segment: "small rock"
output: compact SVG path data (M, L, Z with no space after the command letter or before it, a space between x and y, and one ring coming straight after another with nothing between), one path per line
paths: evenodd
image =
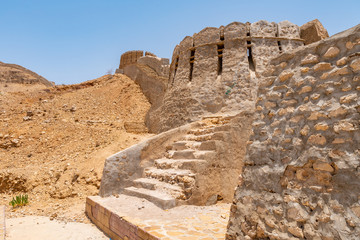
M53 213L50 217L50 219L51 221L55 219L57 217L57 213Z

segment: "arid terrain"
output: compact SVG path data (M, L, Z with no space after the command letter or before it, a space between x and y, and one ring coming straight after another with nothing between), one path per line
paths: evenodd
M107 157L140 141L150 135L140 128L138 133L136 127L127 132L124 125L136 125L143 126L146 113L150 105L138 86L129 78L120 74L114 76L106 75L97 79L74 85L49 87L42 84L0 83L0 205L7 205L7 218L29 215L37 215L48 216L52 219L71 221L89 222L84 213L85 196L98 194L104 162ZM21 193L29 195L29 205L19 208L13 209L9 204L12 197Z

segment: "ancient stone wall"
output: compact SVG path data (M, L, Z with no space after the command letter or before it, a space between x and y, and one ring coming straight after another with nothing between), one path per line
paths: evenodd
M157 74L159 76L168 78L169 74L169 59L165 58L161 58L154 56L150 55L146 55L146 56L139 58L137 62L139 64L145 65L153 69Z
M210 114L253 109L257 86L256 73L262 72L269 60L280 53L291 50L303 45L300 35L299 27L287 21L282 22L278 24L265 21L260 21L252 24L235 22L221 28L206 28L190 37L185 37L183 41L175 47L170 68L170 77L162 108L158 111L161 115L160 124L161 128L154 131L163 131L196 120L201 116ZM243 107L239 110L239 104Z
M135 64L139 58L144 56L144 52L140 50L135 50L137 51L131 51L125 52L125 53L121 55L119 69L124 69L124 67L128 65Z
M253 132L244 162L244 170L234 197L228 229L227 239L360 239L360 132L359 128L360 118L360 25L347 31L300 49L282 55L270 61L268 68L259 79L260 83L256 105L256 119L253 123ZM273 28L268 27L268 32L274 32ZM272 49L276 47L274 42Z

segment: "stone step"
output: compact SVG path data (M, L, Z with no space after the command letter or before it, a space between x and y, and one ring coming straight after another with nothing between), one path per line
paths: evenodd
M215 127L210 127L208 128L192 129L187 132L188 134L197 135L202 135L212 133L214 133Z
M158 180L153 178L140 178L133 181L135 187L139 188L143 188L151 190L158 190L166 193L177 199L181 199L183 200L187 199L185 197L184 190L182 187L177 184L171 184L164 182Z
M182 190L181 186L165 183L153 178L140 178L133 181L134 182L134 186L138 188L145 188L151 190L167 188L172 190L174 191L181 192Z
M205 141L201 142L198 148L200 150L216 150L216 141L214 140L207 140L209 141Z
M127 195L138 197L140 198L144 198L152 202L163 209L167 209L172 208L176 206L176 199L169 194L156 190L151 190L143 188L129 187L124 189L123 193Z
M212 133L201 135L192 135L190 134L185 136L185 140L188 141L197 141L199 142L213 140L219 140L223 141L224 139L224 132L214 132L216 133Z
M172 144L172 150L178 150L193 149L197 149L200 145L202 143L195 141L177 141Z
M190 149L186 149L186 150L173 151L169 151L169 157L173 159L208 159L209 157L213 157L217 154L216 153L215 151L206 151Z
M226 124L223 125L214 127L216 128L213 130L216 132L225 132L230 131L232 127L230 126L232 125Z
M198 169L202 167L202 168L206 167L207 162L206 160L194 159L169 159L166 158L162 159L156 159L154 163L157 168L162 169L168 169L172 168L177 169L185 169L197 171Z
M172 146L171 150L177 151L182 150L190 149L203 150L216 150L216 142L213 140L210 140L202 142L196 141L178 141L172 144Z
M179 169L159 169L154 167L150 167L150 168L145 169L144 173L147 178L154 178L160 181L172 184L178 184L182 187L184 188L188 188L192 186L194 184L195 180L195 175L191 170Z
M175 159L195 159L195 155L194 154L196 150L190 149L184 149L186 150L170 151L169 152L169 157Z

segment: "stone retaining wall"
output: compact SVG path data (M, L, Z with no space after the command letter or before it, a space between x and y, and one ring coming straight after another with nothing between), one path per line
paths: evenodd
M270 61L267 71L262 73L256 106L256 119L253 123L253 133L249 143L240 182L236 191L228 228L227 239L360 239L360 133L359 129L360 117L360 25L329 38L292 52L286 53Z
M108 209L95 202L91 197L87 197L86 202L86 214L97 226L114 240L158 240L160 239L152 235L143 229L135 225Z

